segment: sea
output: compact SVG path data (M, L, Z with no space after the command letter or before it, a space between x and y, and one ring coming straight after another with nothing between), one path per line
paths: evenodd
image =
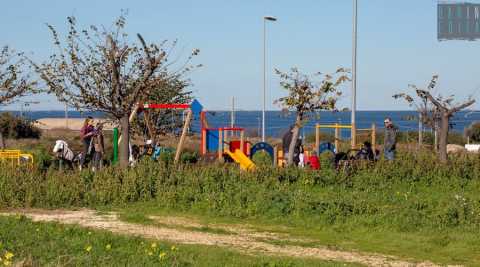
M387 117L391 118L396 126L402 131L418 131L418 122L411 119L419 115L414 111L357 111L356 116L357 124L357 128L370 128L374 122L378 129L382 129L384 119ZM295 114L278 111L266 111L266 136L279 137L295 122ZM306 135L315 131L315 123L326 124L350 124L351 112L320 112L309 117L308 121L302 130L302 134ZM245 128L247 133L252 136L261 136L261 131L262 115L261 111L235 111L235 126ZM466 111L457 113L452 119L451 122L452 131L461 133L473 122L480 121L480 111ZM231 123L231 111L209 111L207 117L210 128L219 127L230 127ZM65 118L65 111L24 111L23 115L34 120L44 118ZM96 117L106 117L101 113L83 113L75 111L68 111L69 118L83 118L89 115ZM191 129L194 131L200 131L200 126L199 117L193 121ZM342 138L350 136L350 131L347 129L341 131ZM20 111L9 111L16 115L21 115ZM329 133L333 130L321 130Z

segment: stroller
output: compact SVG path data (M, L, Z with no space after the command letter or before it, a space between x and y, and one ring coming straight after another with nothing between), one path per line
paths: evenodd
M335 162L335 169L338 171L342 170L344 172L348 173L355 168L358 164L362 162L371 163L376 162L379 158L379 150L374 151L370 142L366 141L363 145L361 149L351 149L346 152L340 152L335 155L334 164Z

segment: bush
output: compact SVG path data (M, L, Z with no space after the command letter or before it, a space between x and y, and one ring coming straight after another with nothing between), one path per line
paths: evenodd
M198 153L194 152L184 152L181 156L180 161L185 164L194 164L198 162L199 157Z
M480 122L473 122L465 131L465 135L470 138L471 141L476 142L480 142Z
M258 168L253 172L241 172L237 165L184 165L160 164L150 161L141 162L136 168L122 170L111 167L95 173L88 172L29 171L0 167L0 208L29 207L75 207L113 205L123 205L128 203L150 201L160 208L239 218L267 218L292 223L316 225L340 225L351 224L350 226L377 224L402 231L414 231L424 229L448 229L458 227L471 227L473 231L480 230L480 196L478 192L480 172L480 158L467 156L452 159L449 165L437 164L433 154L400 154L394 164L381 161L371 166L360 166L349 175L324 168L321 172L292 168L281 169L268 166Z
M175 154L172 150L166 150L162 152L161 151L159 158L160 161L163 162L168 165L174 162Z
M398 132L397 137L397 142L402 143L418 143L418 131L409 131L407 132ZM451 144L465 145L466 141L464 137L461 133L450 131L448 137L448 143ZM424 131L423 134L423 145L429 145L434 146L434 132ZM377 134L377 144L383 144L384 140L384 132L380 130Z
M9 138L17 139L24 138L33 138L38 139L41 135L41 130L34 126L34 121L30 120L26 118L13 116L13 115L7 112L0 114L0 130L4 137Z
M265 151L261 150L254 154L252 160L257 166L271 166L273 162L273 158Z
M329 132L324 131L320 131L320 142L329 142L333 143L335 140L335 135ZM316 135L315 133L311 133L306 135L305 140L308 143L315 143Z

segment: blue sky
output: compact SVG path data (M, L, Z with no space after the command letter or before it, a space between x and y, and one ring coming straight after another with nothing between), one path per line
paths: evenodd
M352 0L302 0L294 1L272 0L195 0L155 1L97 0L69 1L51 0L37 1L18 0L3 2L0 23L1 45L9 45L18 50L33 53L33 58L44 61L52 51L51 39L45 23L53 24L63 33L65 29L67 16L76 15L79 24L87 26L91 24L109 26L122 9L128 9L127 31L133 36L138 32L151 42L179 39L179 51L185 50L186 55L192 48L199 48L202 52L195 62L205 65L190 76L194 84L192 88L197 98L210 110L228 109L232 96L236 96L238 109L260 110L262 91L263 15L272 15L278 17L278 21L268 25L268 109L279 109L272 102L284 94L273 71L275 67L284 70L295 66L307 73L319 71L330 72L341 66L351 68ZM480 97L479 62L480 45L476 42L452 41L439 43L436 38L437 27L436 0L359 0L358 93L358 109L363 110L395 110L408 109L407 105L395 100L391 97L394 93L406 89L408 84L425 85L434 73L440 75L439 91L444 94L454 94L460 98L465 98L473 93L475 97ZM43 102L31 109L37 110L61 110L62 106L49 96L35 96ZM350 105L350 84L344 88L344 96L340 103L342 107ZM20 107L18 103L6 108L13 109Z

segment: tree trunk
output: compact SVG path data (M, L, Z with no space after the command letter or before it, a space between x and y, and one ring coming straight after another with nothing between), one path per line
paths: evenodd
M293 163L295 146L297 142L299 136L299 132L301 125L303 116L300 114L298 114L296 118L295 126L294 127L292 131L293 131L291 143L290 142L287 162L288 166L291 166Z
M438 142L439 146L438 155L439 155L439 159L442 163L446 163L448 161L447 148L448 141L449 123L449 115L447 114L442 114L441 119L439 131L439 138Z
M5 149L6 147L4 138L2 133L0 130L0 149Z
M128 167L129 161L129 139L130 141L129 134L130 126L129 122L129 118L128 114L127 114L120 119L120 128L122 136L122 140L120 141L119 150L119 161L120 167L125 168L123 167Z

